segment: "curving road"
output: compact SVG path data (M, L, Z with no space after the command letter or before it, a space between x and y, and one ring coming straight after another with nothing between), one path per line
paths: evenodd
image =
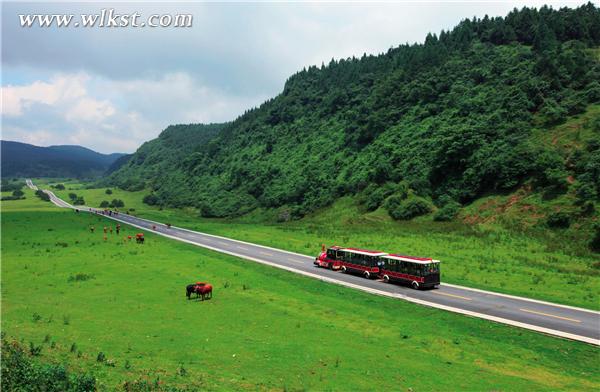
M304 255L172 226L170 228L161 223L128 215L119 214L105 217L170 238L286 270L325 281L369 292L375 294L401 299L423 305L524 328L559 337L600 345L600 312L475 289L442 283L438 289L419 291L393 284L386 284L377 280L370 280L357 276L315 267L313 263L314 257ZM55 205L65 208L76 208L56 196L50 191L44 190ZM101 214L101 210L87 207L79 207L81 211ZM29 179L26 184L33 189L37 189Z

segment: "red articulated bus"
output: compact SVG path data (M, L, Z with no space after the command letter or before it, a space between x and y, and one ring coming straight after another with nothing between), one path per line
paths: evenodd
M380 275L384 282L388 282L395 281L410 284L412 288L416 289L436 286L440 284L440 261L427 258L416 257L394 254L390 254L381 257L382 264L380 271Z
M381 262L380 257L387 254L383 252L352 248L342 248L337 246L333 246L320 254L315 260L314 264L318 266L335 270L341 270L344 272L361 273L365 278L373 278L378 276Z
M386 282L398 282L408 284L415 289L433 287L440 284L440 261L427 258L415 257L354 248L344 248L337 246L333 246L323 251L315 260L314 264L320 267L347 272L362 274L366 278L380 277Z

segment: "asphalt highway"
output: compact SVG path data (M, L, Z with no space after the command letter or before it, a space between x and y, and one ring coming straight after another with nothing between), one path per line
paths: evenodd
M579 308L442 283L438 288L427 290L416 290L396 284L387 284L378 280L369 280L359 276L318 268L313 265L314 257L272 248L176 227L168 227L164 224L125 214L120 214L105 217L131 225L144 230L220 252L261 263L332 283L342 285L376 294L409 301L423 305L485 319L564 338L600 345L600 312ZM59 198L49 191L45 190L55 205L65 208L77 208L83 212L102 214L101 210L85 207L75 207ZM26 184L31 188L36 186L28 179ZM443 259L442 261L442 282L443 280Z

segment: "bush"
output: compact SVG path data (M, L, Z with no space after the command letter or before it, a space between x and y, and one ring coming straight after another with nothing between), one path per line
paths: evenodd
M400 196L391 196L386 203L386 208L391 217L396 220L409 220L415 217L429 213L431 209L428 203L424 200L420 198L413 198L403 201Z
M159 203L159 199L156 195L152 194L151 194L144 196L143 201L143 203L144 203L148 205L156 205Z
M109 207L109 202L105 200L101 202L99 206L101 208L105 208Z
M567 114L567 110L560 106L554 99L549 99L544 102L543 108L542 106L540 113L544 116L545 120L545 125L551 126L559 124L565 121Z
M41 200L50 202L50 197L45 193L41 190L37 190L35 193Z
M547 218L547 224L549 227L556 228L567 228L571 225L571 220L569 215L563 212L555 212L550 214L549 214Z
M111 203L110 202L110 207L115 208L125 207L123 206L125 205L123 201L119 199L113 199Z
M60 190L65 190L65 188L64 184L57 184L56 186L55 184L55 189Z
M110 189L106 189L105 192L105 194L110 195L114 192Z
M364 192L365 196L364 201L365 206L368 211L373 211L380 207L386 197L390 196L390 195L399 190L398 195L402 199L406 198L407 191L405 187L402 187L391 183L387 183L384 185L380 185L372 184L366 188Z
M43 364L32 361L31 356L17 341L9 342L4 339L2 341L2 390L11 391L60 391L73 392L96 391L96 380L94 376L90 374L72 374L63 365Z
M24 196L24 192L23 191L19 189L20 190L14 190L12 193L13 196L17 198L21 198L20 197Z
M85 205L85 202L83 197L80 196L73 200L73 205Z
M448 202L441 208L436 212L433 218L436 221L451 221L457 214L460 208L460 204L453 202Z
M2 196L0 200L4 201L15 200L19 200L26 199L23 197L19 197L11 195L12 196Z
M78 197L77 194L71 192L71 193L68 194L69 198L72 200L78 199L76 198Z

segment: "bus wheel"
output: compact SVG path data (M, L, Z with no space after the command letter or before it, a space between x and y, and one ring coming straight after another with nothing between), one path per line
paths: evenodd
M415 281L413 281L411 285L412 288L416 290L420 289L419 288L419 284Z
M390 280L388 275L384 275L383 280L385 283L389 283Z
M364 274L363 274L366 279L370 279L370 273L367 271L365 271Z
M342 272L345 273L347 272L347 270L345 266L342 266L341 269Z
M331 270L335 269L334 268L334 264L333 263L329 263L328 268Z

